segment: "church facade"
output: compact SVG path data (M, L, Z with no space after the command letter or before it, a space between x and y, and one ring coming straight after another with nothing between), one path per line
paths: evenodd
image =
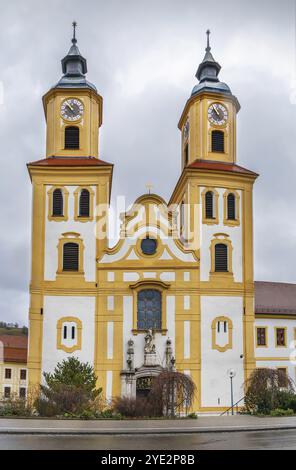
M262 355L259 365L283 366L283 350L270 352L266 329L270 323L276 341L284 341L288 349L288 333L293 340L295 318L290 312L283 327L278 317L271 320L272 311L255 321L253 264L253 187L257 174L238 165L236 151L236 119L241 105L228 86L219 80L220 66L213 57L208 39L205 56L196 73L198 81L184 107L178 126L182 136L182 172L169 202L154 194L143 194L121 218L120 239L114 247L109 246L107 229L113 165L100 159L99 130L102 124L103 101L95 86L86 80L87 65L78 48L74 30L71 48L62 62L63 77L43 97L47 129L45 158L28 164L33 191L32 244L32 269L30 291L30 313L28 368L30 385L42 382L42 374L53 370L57 363L72 355L93 365L107 400L120 395L134 396L146 392L154 377L164 368L174 368L191 376L198 388L193 409L200 412L222 411L230 406L230 376L233 375L234 403L244 396L244 382L256 366L256 355ZM287 348L284 358L289 363Z

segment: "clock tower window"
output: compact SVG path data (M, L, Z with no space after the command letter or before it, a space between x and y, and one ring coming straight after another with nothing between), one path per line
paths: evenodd
M86 189L82 189L80 194L79 203L79 217L89 217L90 215L90 194L88 190Z
M52 216L57 217L61 217L64 215L63 212L63 194L61 189L59 188L58 188L53 191L52 200Z
M70 243L65 243L63 249L63 271L78 271L79 269L79 245L76 243L68 242Z
M215 271L218 272L228 272L228 249L227 245L222 243L219 243L215 245Z
M65 149L79 149L79 127L75 126L69 126L65 128Z
M208 191L205 196L205 205L206 219L210 219L214 218L214 196L212 191Z
M212 152L215 152L224 153L224 132L219 130L213 130L211 136L211 148Z

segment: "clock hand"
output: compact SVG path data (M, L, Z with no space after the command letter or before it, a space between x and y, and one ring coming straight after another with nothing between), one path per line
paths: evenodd
M217 116L220 117L219 112L217 110L217 105L213 105L213 109L214 109Z
M73 112L74 110L72 106L68 101L67 104L71 111Z

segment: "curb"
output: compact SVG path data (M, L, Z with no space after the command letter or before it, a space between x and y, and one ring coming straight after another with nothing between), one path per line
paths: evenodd
M14 428L0 429L0 435L140 435L175 434L187 434L210 433L217 433L250 432L255 432L285 430L291 430L296 429L296 425L268 425L259 427L249 426L222 427L218 428L207 427L179 429L173 428L159 428L137 429L106 429L102 430L96 429L87 430L77 429L59 429L47 428L26 429Z

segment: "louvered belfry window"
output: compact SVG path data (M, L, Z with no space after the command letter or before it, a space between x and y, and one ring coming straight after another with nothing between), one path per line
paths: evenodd
M227 245L221 243L219 243L215 245L215 271L218 272L227 272L228 270L228 249Z
M205 209L206 217L207 219L211 219L215 217L214 216L213 193L212 191L208 191L205 195Z
M212 132L212 152L215 152L224 153L224 133L223 131L215 130L213 131Z
M80 193L79 204L79 216L82 217L89 217L90 213L90 194L88 190L86 189L82 189Z
M58 188L53 191L52 208L52 215L57 217L62 216L63 216L63 193L61 189Z
M227 196L227 216L228 220L235 220L236 218L235 197L232 193Z
M79 269L79 245L76 243L69 242L64 244L63 249L63 271L78 271Z
M79 128L75 126L70 126L65 128L65 149L79 149Z

